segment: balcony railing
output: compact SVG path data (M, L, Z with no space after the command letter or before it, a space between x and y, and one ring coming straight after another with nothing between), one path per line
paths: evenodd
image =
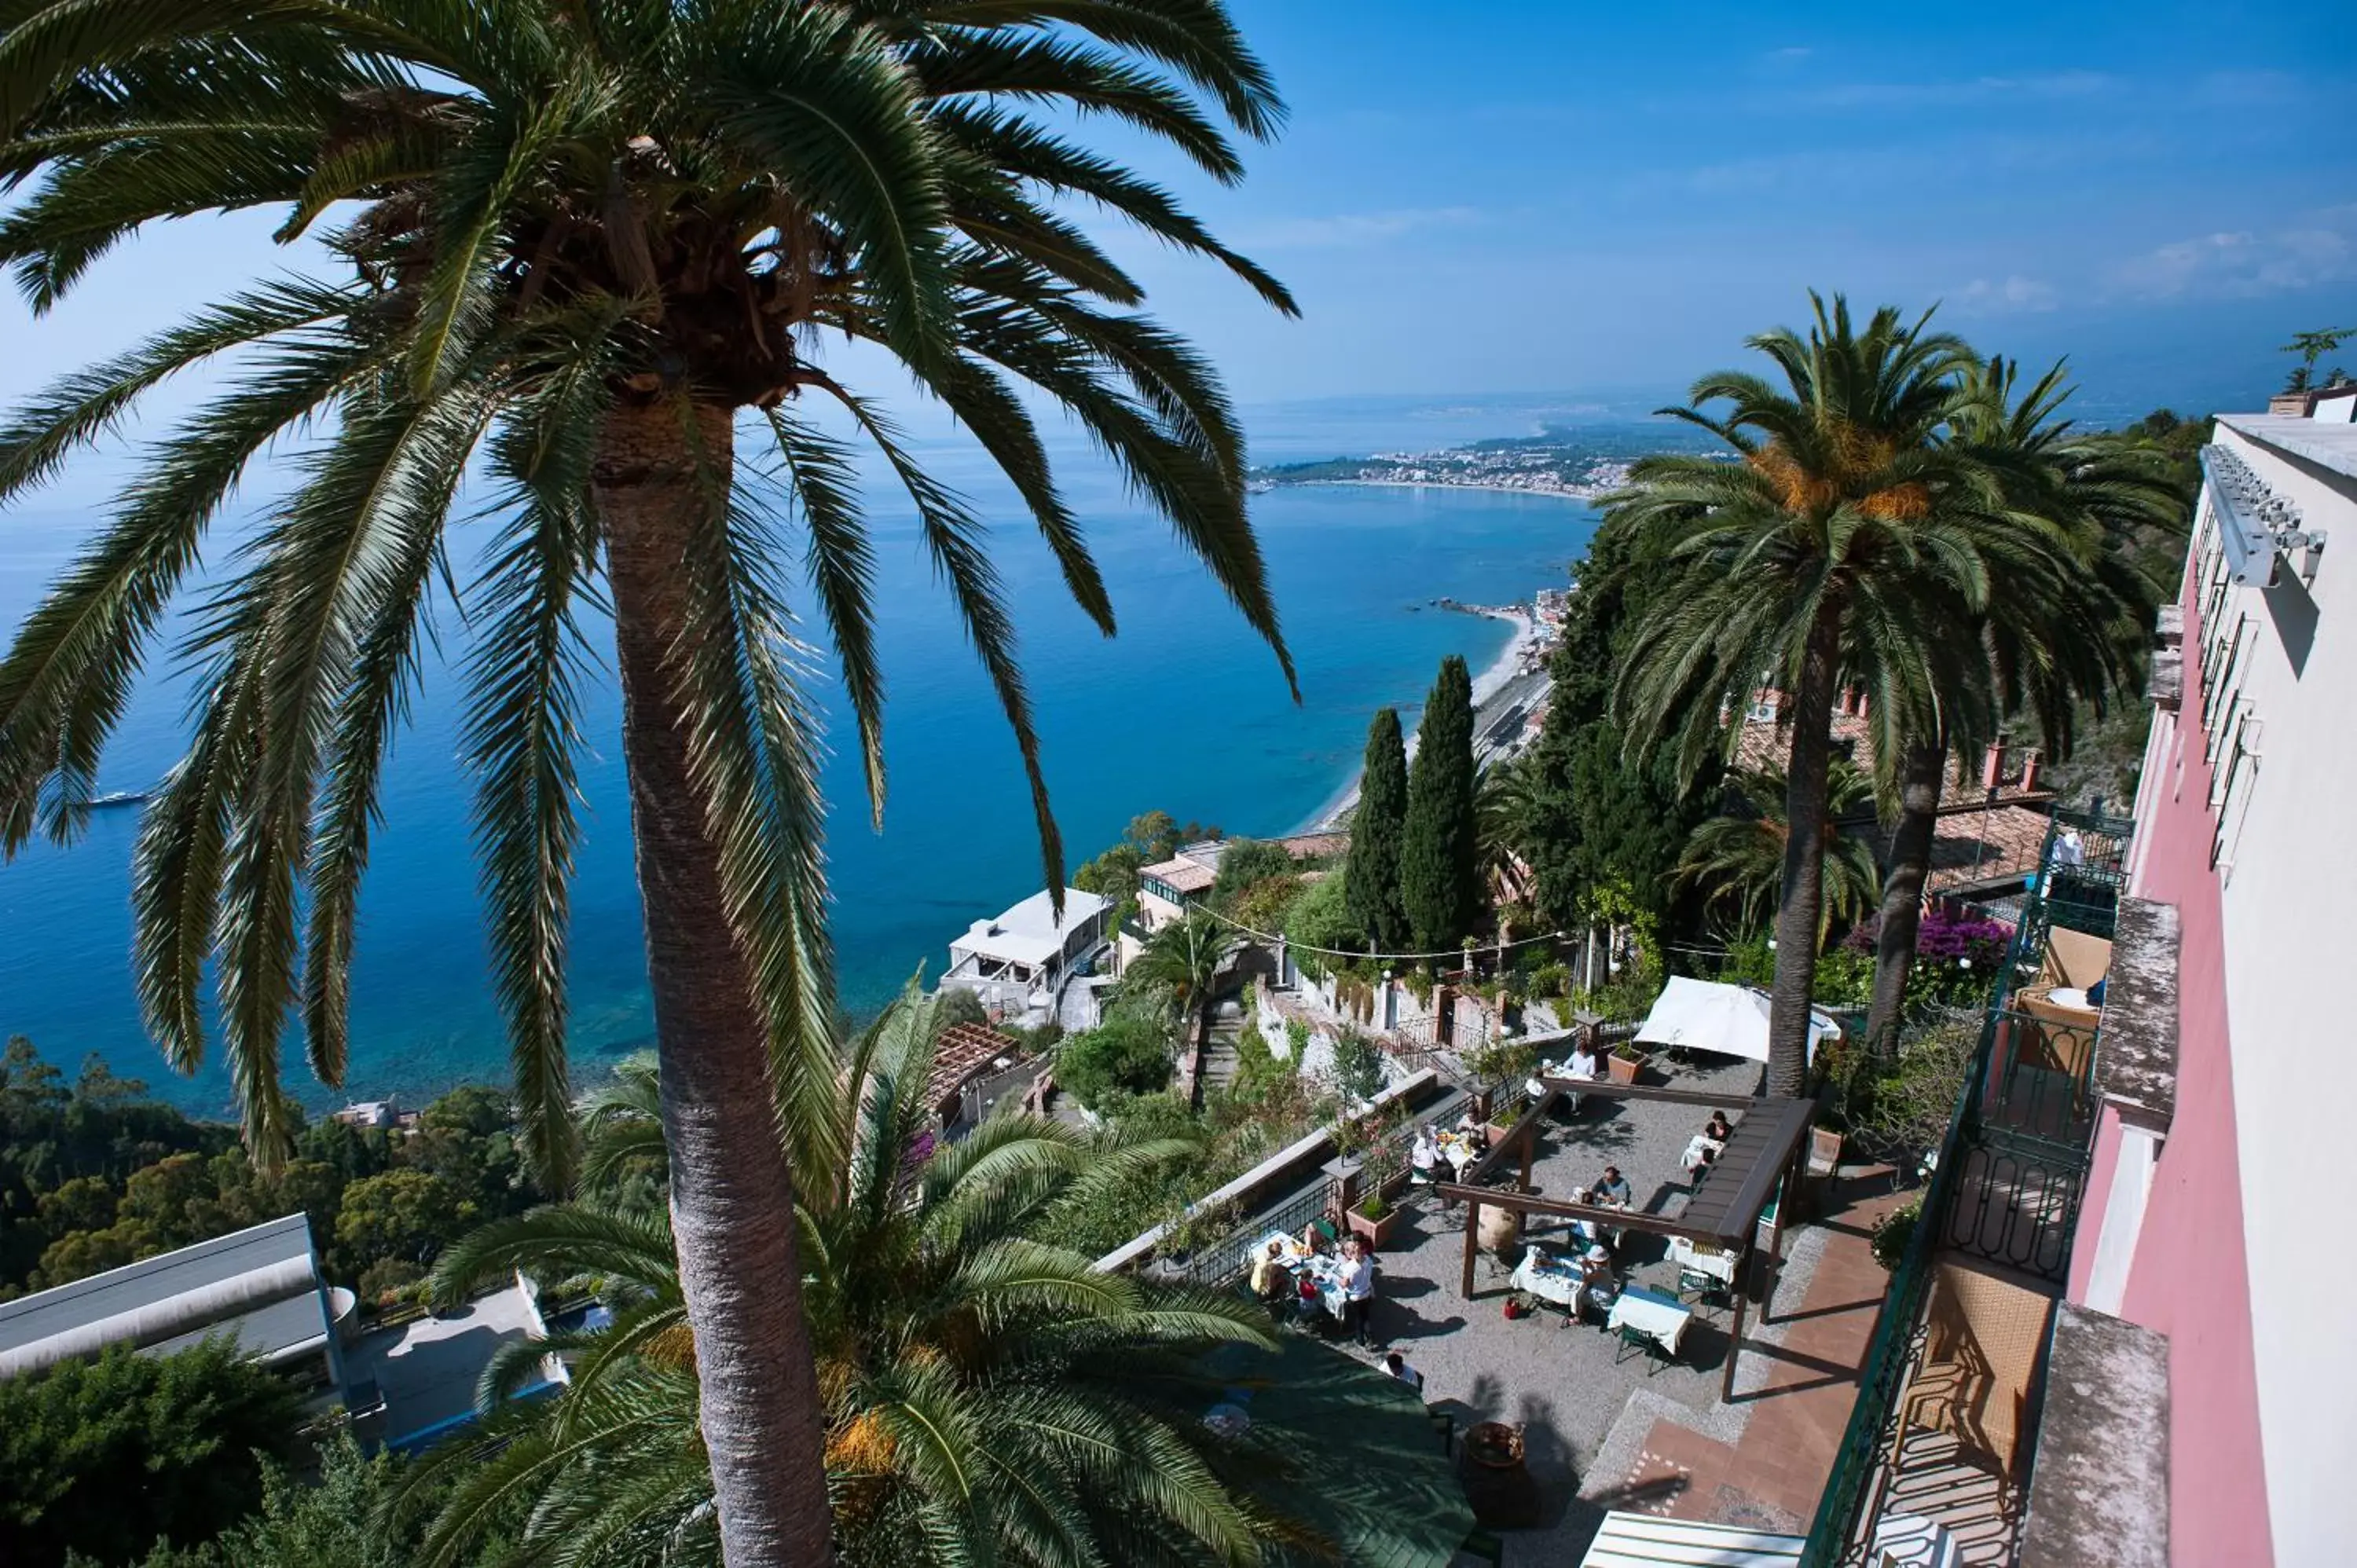
M2125 875L2130 823L2122 820L2057 811L2040 860L2041 870L1991 991L1982 1030L1922 1200L1921 1215L1889 1284L1860 1374L1858 1396L1810 1530L1802 1568L1840 1568L1870 1563L1872 1524L1887 1496L1904 1422L1904 1394L1925 1352L1929 1295L1943 1251L1983 1258L2058 1284L2065 1279L2094 1124L2093 1076L2101 1034L2008 1007L2016 989L2038 978L2055 927L2109 938Z

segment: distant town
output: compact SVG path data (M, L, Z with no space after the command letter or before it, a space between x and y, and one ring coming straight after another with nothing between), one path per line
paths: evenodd
M1425 485L1530 492L1590 501L1627 484L1631 462L1650 452L1681 445L1657 426L1620 434L1608 431L1552 429L1539 435L1493 440L1425 452L1394 452L1265 467L1254 471L1253 488L1263 490L1291 485L1327 484Z

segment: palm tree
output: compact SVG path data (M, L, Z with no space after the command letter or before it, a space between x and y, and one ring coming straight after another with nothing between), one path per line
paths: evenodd
M1677 869L1678 882L1701 892L1706 908L1730 910L1739 929L1754 930L1776 906L1787 851L1786 783L1780 770L1765 768L1738 776L1732 782L1744 810L1710 818L1694 829ZM1832 920L1855 921L1873 907L1878 882L1870 842L1846 828L1872 820L1875 805L1872 781L1843 757L1829 765L1826 804L1823 815L1824 915L1817 936L1820 943Z
M1268 1344L1265 1319L1239 1300L1093 1272L1087 1258L1041 1240L1069 1207L1185 1147L1095 1138L1028 1113L1000 1114L953 1145L931 1144L925 1089L936 1051L938 1009L911 988L847 1052L841 1102L853 1155L838 1171L805 1170L800 1191L811 1312L828 1412L828 1466L838 1541L852 1562L1157 1563L1258 1560L1260 1542L1284 1529L1236 1483L1245 1463L1200 1421L1222 1385L1195 1363L1221 1343ZM435 1283L447 1300L521 1267L553 1282L592 1283L614 1309L612 1326L525 1346L495 1365L481 1392L493 1413L481 1428L427 1456L405 1494L435 1509L424 1561L446 1563L529 1500L522 1549L558 1563L710 1561L712 1479L695 1439L694 1353L662 1211L616 1212L601 1193L488 1226L445 1253ZM501 1407L524 1362L554 1348L575 1358L571 1386L556 1400Z
M2137 563L2148 533L2171 527L2190 503L2158 456L2081 434L2060 413L2070 394L2060 362L2031 384L2018 388L2019 364L1998 356L1964 374L1951 418L1951 444L1991 474L2002 490L2005 513L1985 558L1989 580L1984 611L1954 632L1986 650L1997 715L2020 714L2030 719L2050 757L2068 757L2082 709L2102 718L2113 696L2135 690L2141 677L2146 632L2163 589ZM1878 929L1874 989L1865 1037L1871 1046L1888 1046L1898 1026L1918 933L1938 810L1951 764L1964 769L1995 735L1960 725L1910 737L1900 760L1898 800Z
M0 671L0 848L75 832L99 754L215 520L259 453L301 436L291 486L196 605L185 650L201 676L189 745L145 817L135 873L135 979L150 1030L174 1067L192 1071L206 1055L199 992L209 966L247 1137L264 1164L284 1155L295 1121L279 1077L285 1024L299 1015L313 1072L332 1086L344 1073L349 961L388 745L413 695L437 585L459 600L469 632L468 723L488 921L528 1144L554 1187L570 1174L565 983L580 683L590 677L587 621L610 607L680 1259L722 1532L732 1563L824 1561L828 1520L789 1168L774 1124L821 1136L833 1000L813 733L783 596L788 561L802 559L844 670L873 811L885 798L871 545L846 442L821 426L822 408L847 421L904 489L1008 719L1031 782L1049 886L1061 873L1011 619L979 516L917 464L885 409L820 358L834 333L877 346L972 432L1032 512L1076 601L1110 634L1105 587L1017 388L1026 383L1074 415L1200 557L1291 674L1243 499L1243 443L1213 371L1185 342L1129 310L1142 290L1055 202L1082 197L1233 273L1281 311L1290 298L1147 181L1055 128L1101 113L1171 146L1222 182L1242 174L1228 131L1267 136L1283 109L1219 0L1080 0L976 7L883 1L623 6L424 0L99 7L27 0L0 11L0 184L28 187L0 221L0 259L43 311L116 242L158 219L276 204L287 242L321 229L329 274L263 283L38 395L0 427L0 502L47 478L173 374L230 360L191 416L151 451L92 543L22 628ZM476 573L458 588L448 527L470 476L500 521ZM740 429L770 450L770 472L737 462Z
M1211 912L1197 909L1151 935L1139 953L1124 970L1124 987L1141 992L1159 991L1166 1000L1174 1022L1193 1037L1186 1048L1200 1051L1208 1036L1220 988L1220 972L1242 946L1243 939ZM1195 1074L1189 1069L1186 1090L1193 1093Z
M1478 780L1475 803L1477 864L1499 919L1499 941L1511 942L1513 925L1534 918L1530 905L1534 882L1523 853L1532 838L1540 811L1536 777L1530 755L1497 763L1485 769Z
M1934 727L1921 715L1980 701L1986 666L1942 632L1985 598L1980 552L1991 488L1967 459L1936 442L1970 351L1960 340L1883 307L1859 330L1844 298L1811 295L1815 317L1806 338L1782 328L1749 340L1774 362L1783 385L1745 372L1719 371L1695 383L1689 406L1666 411L1713 432L1740 460L1677 456L1644 458L1609 505L1630 522L1661 586L1635 632L1613 696L1616 714L1645 752L1676 736L1679 762L1690 778L1708 754L1735 745L1744 714L1765 685L1788 698L1787 837L1777 925L1777 970L1771 999L1770 1092L1797 1094L1805 1083L1812 979L1823 912L1824 822L1833 699L1845 682L1868 693L1878 770L1895 761L1898 736Z

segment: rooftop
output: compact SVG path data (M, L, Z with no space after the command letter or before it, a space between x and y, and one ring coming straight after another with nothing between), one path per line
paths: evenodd
M2307 418L2262 414L2221 414L2218 422L2262 445L2308 460L2346 477L2357 478L2357 424Z
M1238 841L1231 839L1202 840L1182 846L1174 857L1142 868L1141 875L1157 880L1184 896L1207 891L1215 882L1219 862L1231 844ZM1346 853L1350 840L1348 832L1321 832L1291 835L1265 841L1285 849L1296 861L1326 859Z
M355 1385L372 1380L385 1402L383 1434L388 1443L400 1446L473 1416L477 1380L500 1345L539 1334L536 1308L521 1286L511 1285L448 1313L425 1316L370 1335L352 1348L346 1357L347 1380Z
M1064 914L1057 916L1049 890L1043 889L1006 910L995 919L976 920L966 933L951 943L952 950L999 961L1032 965L1043 964L1060 954L1071 930L1112 908L1110 898L1070 886L1064 892Z
M934 1065L926 1089L926 1103L938 1109L955 1101L967 1080L1002 1058L1011 1058L1024 1054L1017 1041L983 1024L955 1024L939 1033Z
M234 1333L252 1356L270 1361L323 1341L327 1329L307 1217L300 1212L0 1305L0 1376L12 1375L115 1345L176 1348L210 1333Z

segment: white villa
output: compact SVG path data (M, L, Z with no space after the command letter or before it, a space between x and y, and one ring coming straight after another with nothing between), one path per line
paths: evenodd
M1067 976L1082 969L1106 938L1113 901L1101 895L1067 887L1062 918L1057 917L1049 890L1042 889L994 918L976 920L965 934L950 944L950 965L940 984L974 991L999 1018L1020 1018L1038 1011L1044 1017L1054 1017L1059 992Z

